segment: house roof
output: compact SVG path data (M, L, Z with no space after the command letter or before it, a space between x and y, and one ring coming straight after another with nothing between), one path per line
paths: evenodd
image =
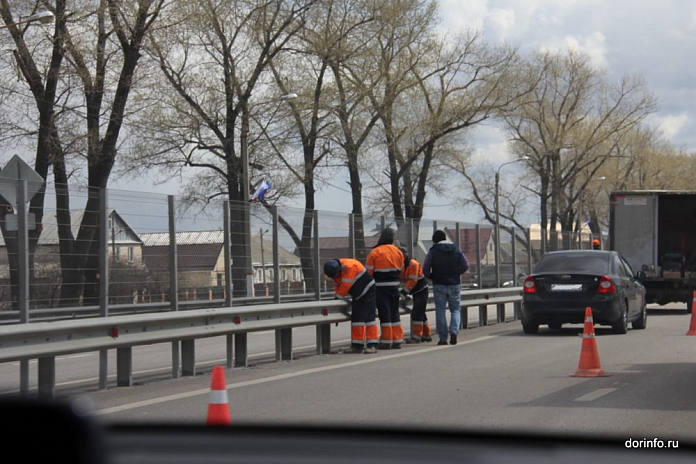
M178 261L178 269L184 271L213 270L223 249L224 239L224 232L220 230L211 230L207 231L197 231L177 232L176 237ZM154 266L166 268L168 263L169 232L163 233L149 233L141 235L143 243L143 259L148 267ZM272 249L273 241L262 239L256 234L252 234L251 241L252 261L253 265L261 265L262 246L263 242L263 259L265 265L272 265L273 261ZM300 259L282 247L279 247L279 264L284 265L300 265ZM159 262L161 255L165 258L162 267Z
M223 243L203 243L201 244L182 244L177 246L177 269L182 272L207 271L212 271L215 267L223 247ZM169 266L169 251L168 246L143 246L143 261L148 268L153 271L158 270L167 270Z
M118 224L118 230L114 229L109 235L109 243L138 244L142 243L141 238L114 209L107 209L113 224ZM51 211L45 210L41 223L42 227L41 234L38 241L38 245L58 245L59 241L57 219L55 210ZM78 233L84 216L85 210L70 210L71 228L73 237L77 238ZM0 246L5 246L4 239L0 233Z
M212 230L210 231L194 231L178 232L175 234L176 242L179 246L183 245L208 244L214 243L221 244L224 242L224 232L221 230ZM140 235L143 242L143 246L169 246L169 232L162 233L145 233Z
M459 233L459 239L460 247L465 254L469 263L476 263L477 252L476 229L474 228L460 228ZM479 230L479 240L481 255L481 261L485 260L486 252L487 254L488 244L492 238L494 232L492 228L485 228L481 227ZM452 237L456 237L456 230L446 229L447 234Z
M349 245L349 237L321 237L319 240L319 245L321 250L328 249L348 249ZM379 238L378 236L365 236L365 245L367 248L371 248L377 245Z

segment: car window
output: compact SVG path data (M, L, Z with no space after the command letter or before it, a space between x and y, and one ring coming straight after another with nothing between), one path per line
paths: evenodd
M552 272L567 273L607 274L609 271L609 255L593 255L582 253L556 253L545 255L536 266L534 270L535 273L548 273Z
M634 277L636 275L635 273L628 262L622 257L620 255L619 259L625 269L625 270L630 277Z
M486 267L482 267L482 276L494 276L495 274L495 266L484 266ZM501 265L500 268L500 273L503 274L510 274L511 272L511 267L509 266L505 266Z
M614 262L617 274L620 276L626 277L630 277L630 275L625 268L623 264L618 256L614 256Z

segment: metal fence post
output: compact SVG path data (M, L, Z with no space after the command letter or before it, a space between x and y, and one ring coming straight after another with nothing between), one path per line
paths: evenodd
M480 233L481 231L479 223L478 225L477 223L475 233L476 231L476 250L477 272L477 282L478 288L482 288L482 284L481 261L481 246Z
M348 248L348 253L351 258L355 258L356 255L355 250L355 218L353 213L349 213L348 218L349 225Z
M55 383L56 379L55 360L55 356L40 358L38 360L38 393L40 398L53 399L55 396Z
M281 301L281 284L280 261L279 232L279 219L277 206L274 205L271 210L272 216L272 233L273 243L272 247L273 251L273 257L274 279L273 288L274 296L273 301L278 305Z
M286 328L282 329L275 330L276 352L276 361L288 360L292 360L292 328Z
M316 355L329 354L331 351L331 328L330 324L316 325Z
M233 287L232 289L231 260L231 251L230 228L230 203L228 199L223 202L223 240L224 252L223 256L225 269L224 268L225 284L225 307L232 307L233 303L232 298Z
M517 286L519 284L518 280L517 269L517 255L516 257L517 249L517 235L516 230L513 226L511 229L512 241L512 272L513 286ZM513 304L513 320L518 320L519 316L518 305Z
M170 289L169 293L170 297L170 310L174 312L179 311L178 284L178 249L176 241L176 198L172 195L168 195L168 215L169 237L169 263ZM179 378L180 374L180 341L177 340L172 342L172 378ZM229 255L229 248L226 253Z
M187 340L182 340L181 343L182 365L182 376L196 376L195 359L195 339L189 339Z
M408 221L407 234L408 244L407 248L409 255L409 256L414 257L414 219L412 218L408 218L407 221Z
M531 239L531 230L529 227L526 231L527 245L527 274L531 274L532 270L533 256L533 249L534 251L533 245Z
M132 386L132 347L116 348L117 358L116 362L117 364L117 386Z
M511 229L511 237L512 267L512 278L513 286L517 286L518 283L517 278L517 274L516 269L517 265L516 248L516 231L513 226Z
M108 196L107 190L102 188L99 192L99 250L100 296L99 300L100 306L100 317L108 317L109 281L108 235L109 231ZM99 389L105 389L108 387L108 350L100 350L99 357Z
M321 274L322 274L320 262L320 252L319 223L319 219L318 210L313 210L314 221L313 219L314 227L314 263L315 285L315 298L317 301L321 300Z
M455 226L455 235L456 233L455 242L456 246L463 252L461 245L461 234L460 223L456 221ZM463 273L460 276L460 286L464 277L463 278Z
M230 227L230 205L229 200L223 200L223 255L224 265L225 287L225 307L232 307L232 298L233 294L231 268L231 250ZM226 368L232 368L234 360L234 336L230 334L226 336Z
M29 323L29 299L30 295L29 282L28 228L27 189L27 180L18 180L17 187L17 195L18 235L17 240L18 248L17 252L18 258L19 283L18 296L19 297L18 306L20 318L20 323ZM27 396L29 392L29 360L22 360L20 363L20 395Z

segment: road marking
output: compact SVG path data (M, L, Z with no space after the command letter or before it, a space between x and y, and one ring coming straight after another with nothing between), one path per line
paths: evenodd
M56 387L64 387L87 383L93 383L99 380L99 377L93 377L91 378L81 379L56 383ZM151 374L161 372L171 372L171 366L164 368L157 368L137 371L133 372L133 376L137 376L143 374ZM210 360L197 363L197 367L226 363L226 358ZM250 361L275 354L275 351L267 351L247 356ZM316 344L293 347L293 352L302 352L316 349ZM334 340L331 345L341 345L350 342L350 339ZM19 393L19 389L6 391L1 393ZM110 374L107 379L114 379L118 376L115 374ZM9 366L14 364L17 367L21 364L18 362L6 364ZM39 360L30 360L30 364L37 363ZM82 355L86 357L91 355ZM80 357L79 355L74 357Z
M226 389L234 389L298 377L333 370L385 361L390 361L394 359L411 356L443 349L454 348L454 346L448 345L440 345L414 351L403 351L397 354L392 354L384 356L377 356L345 363L334 365L308 369L300 371L247 381L230 384L226 385ZM178 400L195 396L210 394L210 389L206 388L193 391L161 397L94 411L93 415L100 416L153 405L165 402ZM473 339L459 342L458 346L489 340L498 337L495 335L489 335Z
M574 401L580 401L587 402L592 401L608 394L618 389L616 388L602 388L574 399Z
M74 359L93 356L95 354L91 353L86 353L86 354L64 355L55 357L56 360ZM29 362L30 366L38 363L38 359L30 359ZM9 363L9 365L15 367L20 366L20 362L12 362L14 363Z

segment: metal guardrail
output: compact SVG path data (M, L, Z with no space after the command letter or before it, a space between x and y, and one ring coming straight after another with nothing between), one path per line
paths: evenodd
M81 307L29 309L29 323L98 317L100 313L100 306L85 306ZM159 302L157 303L119 304L109 305L109 316L121 315L166 312L171 311L171 302ZM179 301L178 306L179 310L188 310L221 307L225 307L226 299L213 299L209 300ZM237 298L232 301L233 307L268 304L273 302L273 297L249 297L247 298ZM0 324L15 324L20 322L20 311L6 310L8 311L0 311ZM283 296L283 302L313 301L316 295L304 293ZM326 292L321 294L322 300L333 298L333 292Z
M0 362L38 360L38 375L39 397L51 397L55 396L55 357L61 355L117 349L117 386L132 386L132 347L172 341L172 376L195 375L195 339L227 335L227 367L247 365L247 333L276 329L276 360L292 360L292 327L316 326L316 354L330 353L330 324L350 321L349 304L341 300L325 300L226 308L211 308L162 313L100 317L85 319L0 326ZM463 328L468 328L468 308L479 307L479 325L488 325L487 306L497 305L497 322L505 322L505 303L515 303L514 319L518 319L521 287L512 288L464 291L461 300ZM430 302L427 309L432 312L435 306ZM409 313L406 308L401 313Z

